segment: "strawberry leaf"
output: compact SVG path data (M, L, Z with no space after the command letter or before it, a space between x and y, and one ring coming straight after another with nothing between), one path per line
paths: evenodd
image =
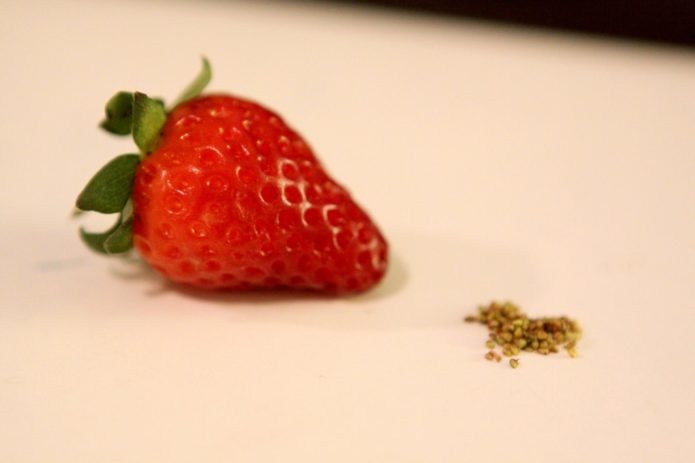
M118 229L121 224L120 216L115 225L105 232L99 233L92 233L85 231L82 227L80 230L80 236L85 244L92 250L98 253L103 254L108 254L104 248L104 242Z
M116 157L99 170L82 191L76 200L76 206L83 211L94 211L104 213L114 213L119 212L123 209L131 194L132 184L136 168L140 160L139 156L135 154L125 154Z
M126 220L121 222L109 236L107 237L103 243L103 248L106 253L111 254L117 254L126 252L133 247L132 238L132 232L133 218L132 216Z
M154 150L159 140L161 131L167 117L164 107L161 100L155 100L142 93L137 92L134 94L133 109L133 124L132 128L134 141L140 149L142 153L147 154Z
M109 132L116 135L127 135L131 133L132 124L133 102L133 94L129 92L118 92L108 101L105 107L106 118L101 122L100 127Z
M119 254L129 251L132 247L132 232L133 216L129 217L127 220L123 221L123 215L119 215L118 221L107 231L99 233L91 233L80 228L80 235L82 239L89 248L94 251L101 254Z
M202 68L196 77L182 93L176 101L174 105L175 106L194 98L201 94L212 78L212 74L211 67L207 58L203 57L202 60Z

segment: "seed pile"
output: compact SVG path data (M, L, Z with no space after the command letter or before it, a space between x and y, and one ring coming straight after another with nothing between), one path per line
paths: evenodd
M507 357L515 357L523 351L528 352L534 352L544 355L558 352L558 347L563 347L570 357L576 357L576 345L581 335L581 330L577 322L566 317L552 317L530 318L521 311L519 307L510 302L500 303L492 301L489 305L479 306L478 315L467 316L463 321L471 323L477 322L486 325L489 331L489 338L485 344L489 351L485 354L485 358L490 361L501 362L501 356L494 350L498 345L501 349L502 354ZM513 358L508 362L512 368L517 368L519 364L519 359Z

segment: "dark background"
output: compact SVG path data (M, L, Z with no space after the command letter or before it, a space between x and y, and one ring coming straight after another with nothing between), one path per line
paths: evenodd
M695 0L637 0L631 1L609 0L410 0L332 0L343 3L379 5L390 8L401 8L410 10L504 22L510 24L541 27L629 39L672 44L695 47Z

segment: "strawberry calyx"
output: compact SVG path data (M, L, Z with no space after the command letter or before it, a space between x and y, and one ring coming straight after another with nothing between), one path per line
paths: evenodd
M133 209L131 198L132 188L136 170L141 160L150 154L158 145L162 129L168 116L163 100L150 97L140 92L120 91L108 100L105 106L106 117L100 124L101 128L114 135L123 136L132 135L134 141L139 150L139 154L122 154L111 160L96 173L79 194L75 204L79 212L90 211L106 214L118 213L117 222L105 232L89 232L80 227L80 235L85 244L94 251L103 254L120 254L128 252L133 246L132 241ZM174 107L201 94L211 79L211 68L207 59L203 57L202 69L196 77L175 101Z

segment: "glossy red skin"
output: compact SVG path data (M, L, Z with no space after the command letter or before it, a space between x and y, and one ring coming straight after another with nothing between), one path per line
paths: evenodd
M387 269L388 247L383 236L364 211L354 203L345 189L328 177L308 145L276 114L252 102L225 95L211 95L194 99L177 107L168 118L157 149L140 164L136 173L133 192L134 212L134 245L145 260L156 270L173 281L200 287L246 289L262 287L293 287L347 293L368 290L381 279Z

